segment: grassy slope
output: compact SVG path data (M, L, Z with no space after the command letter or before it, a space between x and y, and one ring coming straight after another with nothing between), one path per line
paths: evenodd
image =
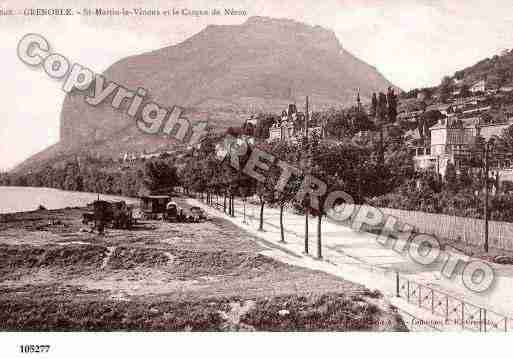
M0 217L0 327L4 330L405 330L402 321L377 293L371 293L361 286L326 274L280 263L258 253L262 248L255 238L220 218L201 224L175 224L147 222L130 231L109 230L105 237L80 231L79 210L46 211Z

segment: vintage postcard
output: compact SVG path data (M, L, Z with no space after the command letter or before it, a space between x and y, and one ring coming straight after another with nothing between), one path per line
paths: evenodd
M409 332L488 336L513 332L513 4L509 1L410 0L246 1L72 0L20 1L0 2L0 49L2 68L0 139L0 332L2 357L70 357L65 340L102 332L91 341L117 333L131 346L161 335L164 342L195 339L189 346L204 347L224 336L210 332L256 332L242 340L257 349L258 332L287 332L303 343L314 332L344 333L342 339L363 332ZM37 340L24 337L26 333L49 335L58 332L61 336ZM368 346L368 337L358 336L360 349ZM79 349L85 356L98 345Z

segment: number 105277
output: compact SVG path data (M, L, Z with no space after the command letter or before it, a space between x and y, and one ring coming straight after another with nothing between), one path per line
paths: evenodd
M50 349L50 345L19 345L20 351L20 352L25 354L32 353L48 353Z

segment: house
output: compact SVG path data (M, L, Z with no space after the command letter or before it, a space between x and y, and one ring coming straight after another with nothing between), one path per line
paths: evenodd
M472 85L469 89L470 92L473 93L485 92L487 83L486 82L485 80L480 80Z
M431 154L435 156L442 156L451 155L456 152L463 150L466 147L473 144L477 133L477 123L465 123L461 120L456 119L454 116L446 119L442 119L436 124L430 128L431 136Z
M290 104L287 109L283 111L280 119L272 125L269 131L269 136L267 140L268 142L281 141L297 143L298 139L306 135L304 126L305 122L305 114L297 112L297 108L295 104ZM327 123L325 119L320 121L320 126L316 126L308 125L308 137L314 136L323 137L326 135L326 127ZM310 120L313 114L311 111L309 115Z
M291 121L284 120L280 124L276 123L269 129L269 136L268 141L270 142L278 140L283 141L291 141L294 136L294 125Z
M495 136L499 136L503 130L513 124L511 120L503 123L487 124L483 124L480 117L474 117L463 120L453 116L439 120L439 122L430 128L430 146L423 151L418 149L415 154L414 158L415 168L418 170L434 170L441 175L445 175L445 168L449 162L457 166L462 157L470 154L469 151L475 143L479 135L486 141ZM505 162L501 165L512 165Z
M281 141L291 141L295 134L294 128L294 124L297 118L297 113L291 113L288 108L287 111L283 111L282 116L280 121L273 124L269 131L269 136L268 141L270 142L278 140Z

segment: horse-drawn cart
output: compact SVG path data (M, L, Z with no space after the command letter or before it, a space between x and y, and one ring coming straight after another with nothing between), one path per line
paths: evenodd
M90 222L94 222L94 226L101 234L106 226L118 229L130 229L133 224L132 208L123 201L110 201L98 200L88 205L89 211L83 214L82 221L85 224L89 224Z
M140 209L142 212L142 219L163 219L166 212L166 206L170 201L172 197L165 195L151 195L140 197Z

